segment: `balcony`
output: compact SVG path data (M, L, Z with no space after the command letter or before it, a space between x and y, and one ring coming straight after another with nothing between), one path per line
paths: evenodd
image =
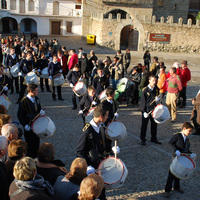
M131 6L137 6L135 7L139 6L142 7L153 6L153 2L155 1L151 0L102 0L103 3L109 5L127 5L127 4Z

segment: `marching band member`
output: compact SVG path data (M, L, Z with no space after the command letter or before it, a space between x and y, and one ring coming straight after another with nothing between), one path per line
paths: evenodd
M188 122L184 122L181 129L181 132L175 133L171 138L169 142L169 143L173 150L174 156L180 156L182 152L183 153L189 153L191 158L195 158L197 154L191 153L190 149L189 151L190 145L190 141L187 136L189 136L190 135L193 128L193 126ZM174 181L174 190L180 193L184 193L184 192L180 187L180 179L176 178L169 170L169 172L166 184L165 189L164 197L169 198L170 196L170 192L172 188L172 184Z
M3 65L0 65L0 92L6 95L7 95L7 92L10 87L10 82L8 76L4 74L4 72Z
M7 55L6 62L6 70L9 70L7 69L11 70L12 66L14 66L19 60L18 56L15 54L15 50L12 46L10 49L10 54ZM14 91L13 82L14 81L15 81L15 85L16 93L19 93L19 83L18 79L20 78L16 77L13 77L11 74L11 93L12 95Z
M24 135L28 146L27 151L27 156L29 156L36 159L38 151L39 147L40 139L31 129L31 123L34 118L40 113L41 115L45 115L45 111L41 109L41 106L39 98L37 97L38 91L38 86L35 84L29 84L27 88L27 92L28 92L27 96L23 98L21 102L19 104L17 115L20 123L21 123L24 128Z
M141 96L141 102L140 106L142 114L142 121L140 137L142 146L143 145L145 145L146 139L145 140L146 134L146 132L149 119L150 119L151 123L151 142L153 142L157 144L161 144L162 143L157 140L157 124L149 112L153 111L154 107L155 109L156 104L160 99L158 96L159 92L159 88L156 85L156 77L154 76L150 76L149 78L149 82L148 86L143 89Z
M79 109L79 114L82 114L82 116L84 124L85 126L85 116L88 112L90 109L91 108L95 106L99 103L97 97L95 95L95 88L91 85L90 87L89 85L87 92L81 99L81 100L78 105Z
M60 62L57 61L57 56L55 53L53 56L53 61L49 63L48 68L49 78L52 82L53 84L53 79L56 74L61 73L62 73L61 65ZM63 101L64 99L62 98L61 91L61 86L57 86L58 100L59 100ZM56 100L55 87L52 83L52 97L55 102Z

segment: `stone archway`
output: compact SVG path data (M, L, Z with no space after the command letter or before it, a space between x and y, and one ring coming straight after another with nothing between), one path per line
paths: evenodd
M18 33L18 24L16 20L17 19L15 19L11 17L5 17L1 19L1 23L2 27L1 26L2 33L9 33L11 34L16 33L14 34Z
M115 47L116 51L118 49L120 49L121 36L121 32L124 27L132 25L133 29L137 35L136 35L132 37L138 38L137 43L137 48L135 48L139 51L142 51L143 49L144 32L144 30L143 26L138 19L129 19L121 21L121 23L117 26L116 31L115 39L116 39Z
M22 32L26 33L37 32L37 23L34 19L28 18L24 18L26 19L22 19L20 25L21 29L21 33Z

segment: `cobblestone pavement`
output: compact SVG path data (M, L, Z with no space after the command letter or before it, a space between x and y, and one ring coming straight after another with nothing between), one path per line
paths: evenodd
M164 199L161 195L164 191L164 188L166 181L171 160L171 152L167 144L168 141L172 134L180 130L181 124L185 121L189 121L192 109L191 99L196 95L199 88L197 81L198 74L200 71L197 65L199 61L199 55L193 54L185 54L151 53L154 55L162 56L163 60L167 63L168 70L175 59L180 60L184 59L189 60L191 68L193 79L189 84L187 88L187 105L185 109L178 109L178 119L176 123L167 122L161 125L158 125L158 139L164 144L160 145L157 145L150 142L150 127L148 127L147 138L147 145L142 147L139 143L139 138L141 123L141 113L138 109L138 106L127 106L123 104L119 106L119 120L125 124L128 132L128 137L122 142L118 143L121 150L119 157L125 164L129 172L128 176L124 184L121 188L112 190L107 190L107 195L109 200L118 199L142 199L146 200L151 199ZM41 143L45 142L49 142L54 145L56 153L56 158L63 160L68 170L72 161L75 157L75 151L78 138L83 126L81 117L77 115L78 111L76 110L72 110L72 103L71 98L72 90L66 82L62 88L62 92L64 101L53 101L49 92L39 92L39 97L42 103L42 108L46 107L46 115L50 117L54 122L56 126L56 132L54 136L47 140L41 140ZM196 161L197 167L194 173L190 179L185 181L181 181L181 186L185 192L184 194L179 194L172 191L171 194L171 199L192 200L200 200L200 195L199 191L200 185L199 179L200 175L199 161L200 149L199 151L200 136L191 135L189 137L191 141L191 150L198 155ZM9 110L13 120L17 120L17 116L16 116L18 105L15 103L17 99L17 94L9 95L12 104ZM137 52L133 52L132 67L138 62L141 62L143 53ZM98 54L101 59L108 54ZM110 57L114 57L112 53Z

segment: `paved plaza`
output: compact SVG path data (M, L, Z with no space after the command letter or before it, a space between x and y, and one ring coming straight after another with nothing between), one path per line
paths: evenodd
M117 143L121 151L118 156L125 164L129 172L128 176L124 184L120 189L108 190L106 192L109 200L118 199L140 199L144 200L153 199L164 199L161 194L164 192L164 188L166 181L171 160L171 151L167 143L172 135L174 133L180 131L181 124L185 121L189 121L193 106L192 107L191 99L196 96L199 89L200 76L199 61L199 54L178 54L155 52L151 52L152 57L156 55L159 57L159 61L164 61L168 71L172 64L176 61L188 60L189 65L188 65L192 73L192 81L189 82L187 89L187 106L183 109L178 109L178 113L177 122L173 124L170 121L160 125L158 125L158 140L162 142L162 145L157 145L150 142L150 127L148 127L147 136L147 145L142 147L139 143L139 139L141 123L141 113L138 108L138 106L127 106L124 104L119 105L119 119L126 127L128 132L128 136L123 142ZM39 96L43 108L46 107L46 115L50 117L54 122L56 126L56 132L54 136L47 140L41 140L41 142L49 142L54 145L56 153L56 159L61 159L66 165L68 171L71 163L75 157L77 141L82 129L83 125L81 117L77 114L79 110L72 110L72 99L71 101L72 90L66 82L62 87L62 92L64 101L53 101L50 92L39 92ZM190 200L200 200L200 195L199 191L200 185L200 163L199 159L200 151L199 147L200 141L200 136L193 135L189 136L191 142L191 150L197 154L196 162L197 167L194 173L190 179L185 181L181 181L181 186L185 193L181 194L171 191L171 199ZM113 50L102 48L92 45L86 45L86 42L81 40L80 38L58 38L61 44L67 46L67 49L72 48L78 49L81 45L88 54L91 49L95 49L98 57L102 59L109 54L112 59L115 53ZM15 103L18 97L16 93L12 95L9 95L12 104L9 110L13 121L17 120L17 113L18 105ZM143 62L143 52L132 52L132 57L131 66L129 70L139 62Z

